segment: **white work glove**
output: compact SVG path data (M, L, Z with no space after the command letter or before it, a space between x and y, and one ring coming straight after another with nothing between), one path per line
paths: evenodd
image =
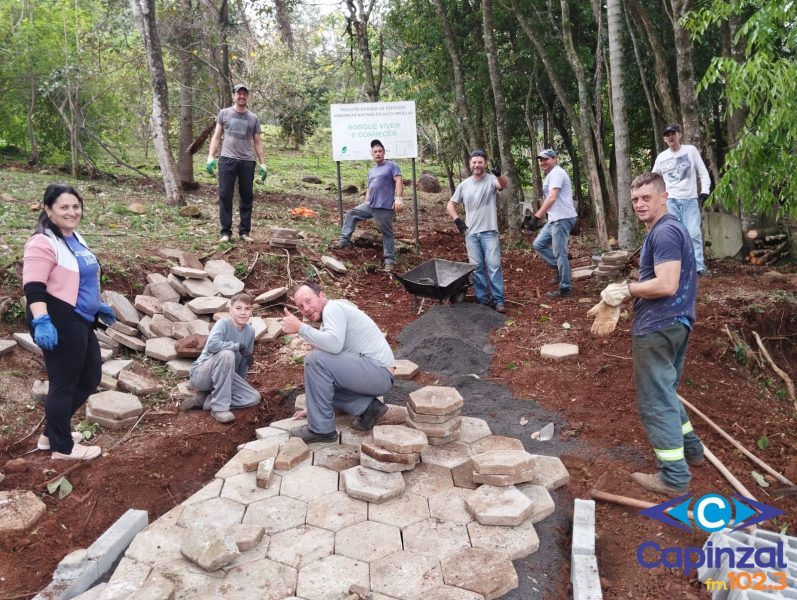
M404 211L404 206L403 197L399 196L394 196L394 202L393 209L396 214L400 214Z
M626 298L631 296L629 285L626 281L619 283L614 283L607 286L601 293L601 298L604 303L612 307L619 306Z
M618 322L621 310L619 306L610 306L602 300L588 311L587 315L595 318L591 330L591 334L601 337L605 337L611 334L615 329Z

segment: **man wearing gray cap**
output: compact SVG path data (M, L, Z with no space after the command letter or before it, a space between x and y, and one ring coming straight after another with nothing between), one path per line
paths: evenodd
M536 157L545 175L543 186L544 200L533 216L524 219L523 227L530 229L538 229L542 224L542 218L547 215L547 221L533 242L533 248L545 262L556 270L557 289L548 293L548 297L563 298L568 296L572 293L571 272L568 255L568 242L570 233L576 222L577 214L574 206L571 181L564 169L558 165L557 153L551 149L545 149Z
M662 175L668 195L667 204L668 212L674 216L685 226L691 237L694 251L697 273L702 276L708 274L704 261L703 244L701 225L701 210L709 196L711 184L709 173L696 147L688 144L682 144L682 130L679 124L670 124L664 129L663 136L668 148L657 156L652 171ZM700 194L698 195L698 179L700 184Z
M211 140L206 168L207 172L212 176L217 165L219 169L219 214L221 226L220 242L229 242L232 235L233 192L236 180L238 181L240 198L240 213L239 234L242 241L250 242L255 240L250 236L255 166L255 158L253 148L259 162L258 174L261 183L265 181L267 174L261 137L261 126L257 116L247 109L249 91L245 84L236 84L233 89L233 106L223 109L218 113L215 130ZM214 158L221 144L221 155L219 160Z

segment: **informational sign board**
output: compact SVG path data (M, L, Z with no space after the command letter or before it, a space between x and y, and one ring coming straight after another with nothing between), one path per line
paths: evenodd
M392 159L417 157L417 137L415 101L405 101L404 102L376 103L332 104L330 108L333 154L333 161L360 160L371 160L370 141L378 138L385 147L385 158Z

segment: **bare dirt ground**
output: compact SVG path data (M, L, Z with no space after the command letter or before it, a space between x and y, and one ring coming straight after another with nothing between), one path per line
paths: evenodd
M68 472L75 491L61 501L46 493L46 482L71 467L34 450L43 407L29 398L32 381L46 377L42 363L20 348L0 360L0 426L0 464L22 455L29 466L24 473L8 474L0 489L32 489L47 503L48 511L29 533L0 541L0 598L25 598L46 586L58 561L70 551L88 545L129 507L147 510L152 521L204 485L242 442L252 439L254 429L293 412L288 398L302 385L302 367L287 360L280 343L257 345L252 381L265 398L259 407L242 411L232 426L219 425L202 412L178 413L176 401L165 399L144 401L149 410L134 431L102 432L97 442L106 450L102 458ZM502 252L508 302L508 321L492 333L495 352L488 378L507 387L515 398L532 400L559 417L558 442L565 444L563 459L571 472L571 483L559 498L585 497L600 476L607 472L603 490L659 502L664 499L640 491L627 477L633 470L654 470L653 456L636 412L630 353L630 318L624 315L616 332L608 340L590 336L587 309L598 300L604 281L577 282L573 297L556 301L545 298L552 272L529 250L531 238ZM698 323L691 340L681 393L747 447L793 481L797 480L797 420L794 409L783 395L783 383L770 368L757 366L752 355L731 344L724 327L740 333L754 351L753 330L761 334L775 362L797 379L797 304L795 275L781 284L763 277L764 269L727 261L711 261L714 276L700 280ZM635 548L643 540L660 539L668 545L701 545L704 537L682 533L639 515L636 510L598 502L598 560L606 598L708 598L705 588L677 570L641 568L636 561ZM357 248L336 254L353 266L345 277L323 276L331 295L352 299L386 331L390 344L397 349L399 333L417 318L419 304L393 277L369 267L379 265L381 248ZM261 194L255 202L256 244L235 246L223 258L249 264L256 253L276 259L257 262L245 283L255 293L287 284L287 263L264 242L269 215L283 214L299 204L334 211L335 201ZM444 195L422 199L420 254L407 249L399 258L400 273L432 257L466 261L465 246L444 214ZM692 414L695 430L728 468L762 501L787 511L779 521L766 523L768 530L787 525L791 536L797 531L797 496L775 496L779 483L768 477L770 488L760 488L749 473L757 468ZM729 496L734 491L712 466L694 469L693 494L715 492ZM579 358L562 364L540 360L540 345L560 341L579 344ZM594 247L585 235L572 240L572 263L577 266L588 264ZM559 574L546 574L559 582L559 597L569 595L567 565ZM23 322L0 323L0 338L7 339L15 331L25 331ZM398 223L398 238L412 239L411 217L405 214ZM131 294L130 279L106 283L105 288ZM131 266L132 277L144 281L148 269ZM101 260L130 261L121 247L118 253ZM258 312L263 316L280 316L277 307ZM755 448L760 437L767 436L767 450ZM0 289L0 295L20 295L20 290ZM152 374L152 362L135 367ZM312 220L296 223L301 228L313 228ZM212 199L215 187L200 192ZM531 420L522 435L536 430ZM300 280L305 274L292 272L291 279ZM422 377L434 381L434 373Z

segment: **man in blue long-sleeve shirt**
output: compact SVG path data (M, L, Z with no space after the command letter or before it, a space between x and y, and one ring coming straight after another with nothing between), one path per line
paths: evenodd
M248 293L238 293L230 299L230 317L222 319L215 324L209 335L202 353L190 368L189 375L191 385L200 393L195 404L190 404L189 408L201 408L211 411L212 418L221 423L232 423L235 419L229 408L241 408L258 404L261 396L247 381L249 369L253 362L254 328L247 323L251 319L253 299Z
M308 442L337 440L337 434L334 410L339 409L356 416L352 426L362 430L370 430L388 409L376 397L386 393L392 388L395 370L395 360L391 349L375 322L351 303L341 300L330 300L315 282L306 282L294 291L293 298L302 315L311 321L323 323L318 330L302 322L286 310L282 325L285 333L297 335L317 348L304 358L304 374L308 425L292 430L291 435Z

